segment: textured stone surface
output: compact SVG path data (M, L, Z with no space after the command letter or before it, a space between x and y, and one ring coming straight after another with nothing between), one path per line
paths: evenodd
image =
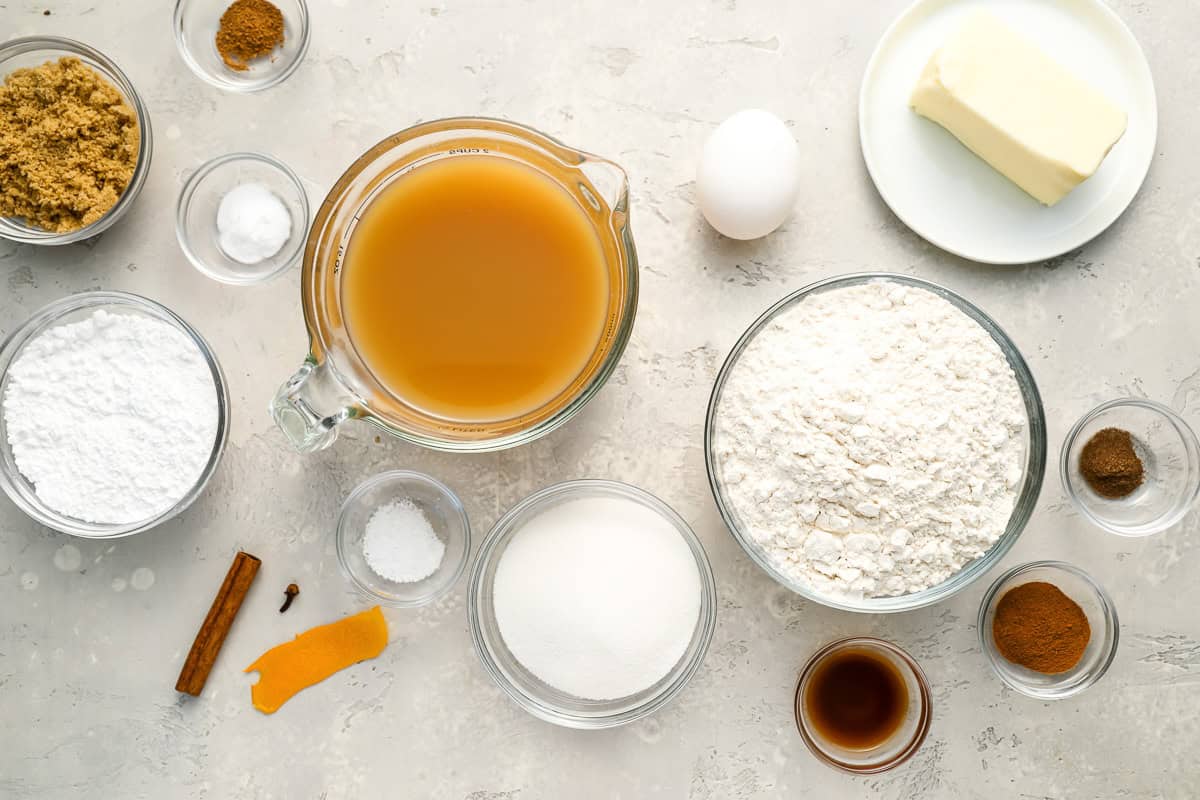
M166 303L201 328L223 361L235 408L229 451L208 493L181 518L151 533L107 544L71 539L37 527L0 498L0 796L7 798L132 797L283 798L672 798L749 800L777 796L915 798L1197 797L1200 741L1200 536L1195 519L1148 541L1101 534L1072 512L1051 470L1037 513L1005 564L1051 556L1081 564L1110 590L1122 615L1122 646L1108 677L1079 698L1042 704L1001 688L978 649L974 622L983 584L935 607L893 617L854 616L799 601L755 568L722 527L705 482L700 436L708 392L721 360L746 324L775 299L815 279L860 269L891 269L937 280L977 301L1007 328L1029 359L1045 398L1053 459L1068 426L1094 403L1126 393L1159 399L1200 424L1200 158L1196 158L1200 12L1191 0L1113 2L1143 43L1155 71L1161 111L1160 154L1130 211L1096 242L1050 263L1015 269L982 268L944 255L909 232L881 203L862 168L855 103L862 69L879 34L906 0L837 3L752 0L642 3L475 2L413 3L322 0L313 4L314 39L306 62L285 85L252 97L219 93L187 72L170 37L170 5L116 0L0 0L0 36L51 33L79 38L115 57L144 96L153 116L157 146L147 187L128 219L90 245L44 250L0 244L0 334L7 334L37 307L71 292L99 287L135 291ZM305 354L296 272L254 289L220 286L191 270L174 242L173 205L182 182L204 159L236 149L262 149L278 155L301 174L315 203L352 158L383 135L423 119L456 114L508 116L620 161L632 175L634 228L643 264L643 299L633 340L614 379L575 422L538 443L494 456L441 456L350 429L332 450L305 458L290 453L264 411L269 397ZM439 476L461 492L479 535L514 501L548 482L584 475L628 480L663 496L695 526L713 561L721 597L718 627L707 662L679 700L655 716L624 729L592 734L562 730L529 718L492 686L471 649L462 590L426 610L386 612L394 640L384 654L300 695L272 718L253 711L243 667L264 649L309 626L363 607L339 574L329 538L340 501L359 480L392 467L415 467ZM794 731L789 702L797 667L821 642L860 632L891 638L920 658L934 687L935 720L929 741L909 765L883 776L851 779L817 764ZM693 160L705 135L728 113L746 106L769 107L786 119L804 149L804 189L793 220L765 241L722 241L703 223L693 203ZM234 551L241 546L263 557L264 567L201 699L180 698L172 687L186 650ZM295 579L304 591L288 615L277 614L284 586Z

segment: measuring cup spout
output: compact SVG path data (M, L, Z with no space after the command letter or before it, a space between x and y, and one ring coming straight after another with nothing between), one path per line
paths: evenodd
M614 213L625 213L628 205L628 179L624 170L618 165L605 159L589 156L578 166L591 185Z
M318 363L311 357L278 391L272 403L271 412L275 422L299 452L315 452L330 446L337 439L337 425L360 414L356 402L350 398L327 365ZM326 409L337 409L330 413Z

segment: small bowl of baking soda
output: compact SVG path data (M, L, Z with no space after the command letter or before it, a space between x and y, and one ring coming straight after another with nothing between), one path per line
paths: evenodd
M399 470L379 474L360 484L343 503L336 530L336 549L340 566L352 585L361 593L379 603L400 607L415 607L427 604L448 592L463 574L470 550L470 524L462 503L450 488L430 476L418 472Z
M306 193L297 175L283 163L268 155L257 153L232 153L212 159L196 170L183 187L177 206L176 236L186 257L200 272L213 279L227 284L246 285L265 281L283 272L298 262L304 248L309 222L309 207Z

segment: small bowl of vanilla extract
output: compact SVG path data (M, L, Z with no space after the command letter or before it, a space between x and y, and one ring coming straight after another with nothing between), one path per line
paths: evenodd
M801 671L795 694L795 714L798 729L805 743L817 758L832 767L855 774L879 773L894 768L912 756L924 742L932 720L930 690L925 675L916 661L901 648L883 640L867 637L855 637L832 642L813 655Z

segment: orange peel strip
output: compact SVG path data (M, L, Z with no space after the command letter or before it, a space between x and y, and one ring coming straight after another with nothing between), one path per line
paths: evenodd
M268 650L244 671L258 671L261 679L250 688L253 706L263 713L272 714L297 693L358 662L378 656L388 643L388 632L386 622L380 607L376 607L333 623L315 627L298 635L292 640Z

